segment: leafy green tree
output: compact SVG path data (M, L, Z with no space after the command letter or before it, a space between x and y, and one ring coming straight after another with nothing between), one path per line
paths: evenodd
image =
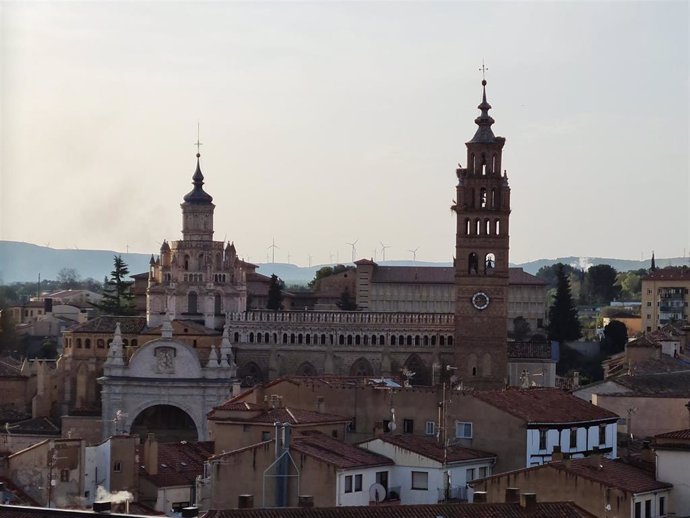
M526 340L531 334L531 327L528 321L522 316L519 316L513 319L513 331L512 335L515 340L520 341Z
M7 307L3 307L0 313L0 354L8 354L17 350L19 344L17 335L15 331L15 323L11 317Z
M129 271L126 264L120 256L114 256L114 268L110 275L110 278L106 278L104 282L103 297L101 301L97 306L101 311L107 314L123 316L136 314L136 309L134 303L134 297L131 290L132 281L125 280L129 275Z
M582 336L581 329L581 325L578 318L578 313L572 298L570 283L562 263L558 263L556 268L557 282L556 292L554 301L549 310L549 322L548 329L549 339L557 341L562 344L564 342L576 340Z
M572 266L561 263L557 263L547 266L543 266L537 271L536 276L546 282L549 286L549 288L556 289L558 282L557 270L559 266L563 268L565 274L571 278L580 276L582 272Z
M616 298L620 296L621 287L616 284L617 277L617 273L615 269L609 265L601 264L589 268L585 276L585 280L580 299L584 303L589 304L606 305Z
M46 336L37 354L37 358L44 359L53 359L57 358L58 354L57 349L57 343Z
M606 355L611 355L619 353L623 351L628 340L627 329L624 323L617 320L611 320L604 328L604 336L601 342L602 350Z
M80 283L80 276L76 269L72 268L63 268L58 271L56 280L60 284L61 288L66 289L75 289L79 287Z
M307 284L310 289L314 289L314 288L319 280L335 274L341 273L348 270L355 269L351 266L346 266L342 264L338 264L332 267L330 266L325 266L316 271L314 279Z
M348 287L346 286L341 294L340 298L337 304L338 308L345 311L353 311L357 309L356 301L355 300L350 293Z
M278 311L283 309L283 295L282 291L284 287L283 280L279 279L277 275L273 274L271 276L268 293L267 309L270 309L274 311Z

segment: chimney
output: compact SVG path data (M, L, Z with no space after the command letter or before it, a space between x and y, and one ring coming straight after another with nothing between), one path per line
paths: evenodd
M505 503L520 503L520 492L519 488L512 487L508 487L505 491Z
M320 413L324 413L325 411L325 406L324 397L322 396L317 396L316 412Z
M536 493L522 493L520 496L520 506L529 512L535 512L537 508L537 497Z
M484 491L474 491L473 496L473 503L486 503L487 501L487 493Z
M148 433L146 440L144 443L144 468L149 475L158 475L158 443L154 433Z
M310 508L314 507L314 497L311 495L299 495L298 498L298 507L303 508Z
M254 500L253 495L249 494L243 494L238 496L238 508L240 509L244 509L253 508L254 506Z
M47 315L52 314L53 308L53 302L52 298L45 298L44 301L44 311L45 315Z
M642 442L642 448L640 452L640 458L644 461L652 463L656 463L656 455L653 449L651 448L649 439Z
M599 452L599 447L593 447L591 453L585 458L587 459L586 463L591 469L599 470L603 469L602 462L602 456Z
M192 506L188 507L186 507L182 509L181 513L181 517L184 518L193 518L198 516L199 512L199 511L198 507Z
M94 512L94 513L109 514L110 514L111 510L111 502L109 501L102 501L98 502L94 502L92 508Z
M551 461L554 462L563 461L564 459L564 455L561 450L561 447L558 445L554 445L552 453L552 456Z

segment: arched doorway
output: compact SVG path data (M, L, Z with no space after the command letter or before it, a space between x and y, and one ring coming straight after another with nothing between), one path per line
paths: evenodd
M172 405L156 405L147 408L140 412L135 418L131 427L130 434L134 435L138 434L143 442L146 438L147 434L154 433L158 441L162 443L185 441L194 442L198 441L198 435L197 428L193 420L184 410Z

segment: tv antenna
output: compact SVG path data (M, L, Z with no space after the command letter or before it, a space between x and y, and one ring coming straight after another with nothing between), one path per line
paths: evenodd
M356 261L355 260L356 254L356 249L355 245L357 244L358 240L357 238L354 242L350 243L346 243L346 244L351 246L352 256L352 262Z
M275 261L275 249L278 248L279 248L275 243L275 238L272 239L272 244L266 248L271 249L272 249L271 261L274 265Z
M413 256L413 262L416 263L416 254L420 247L418 247L412 250L408 250Z
M391 245L385 245L381 240L380 244L381 244L382 257L382 261L385 262L386 258L386 249L391 247L389 246Z

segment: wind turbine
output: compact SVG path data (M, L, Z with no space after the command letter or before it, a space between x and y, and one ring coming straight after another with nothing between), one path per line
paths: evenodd
M356 254L356 248L355 246L358 241L358 239L351 243L346 243L346 244L351 246L352 252L352 262L356 261L355 260Z
M272 249L272 257L271 255L272 261L271 261L274 265L275 263L275 249L280 247L276 246L278 245L275 245L275 238L272 239L272 244L266 248L271 249Z
M387 248L390 248L390 245L385 245L381 240L380 245L381 243L382 255L382 260L384 263L386 259L386 255L385 252Z
M419 247L416 248L412 250L407 250L413 254L413 262L416 263L416 254L419 249Z

